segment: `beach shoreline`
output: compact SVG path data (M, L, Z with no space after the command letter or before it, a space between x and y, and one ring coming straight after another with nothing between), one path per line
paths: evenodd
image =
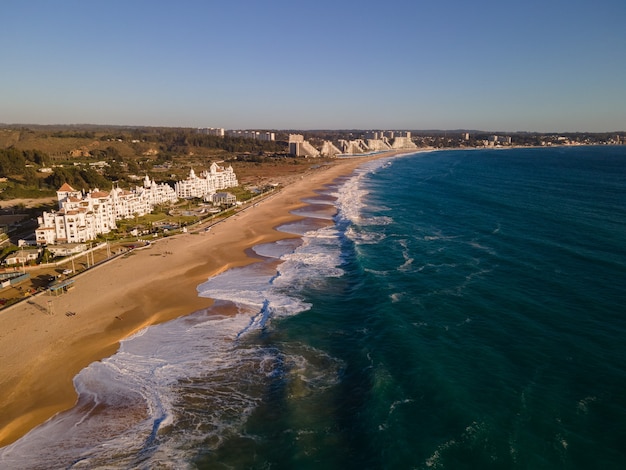
M249 255L249 249L256 245L297 236L277 231L275 227L303 218L290 212L307 204L301 200L340 177L348 175L365 162L401 154L412 154L420 151L416 150L381 153L369 156L339 159L329 164L308 170L277 193L216 225L209 231L182 234L160 240L146 249L132 251L109 261L75 278L74 288L60 296L41 295L0 312L0 432L0 447L10 444L58 413L74 406L77 396L72 379L89 364L110 356L118 350L120 341L148 326L168 321L210 307L213 300L197 296L196 287L208 279L226 270L259 261Z

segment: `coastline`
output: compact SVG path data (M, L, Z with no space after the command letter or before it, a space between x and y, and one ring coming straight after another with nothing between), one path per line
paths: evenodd
M213 300L199 297L195 290L198 285L225 270L255 262L247 253L252 246L294 236L275 230L277 226L303 218L289 212L305 205L301 200L314 194L315 190L341 176L350 174L359 166L368 161L403 154L413 154L421 150L385 152L369 156L339 159L330 164L309 170L276 194L214 226L207 232L181 234L161 240L151 246L114 259L76 278L73 290L58 297L45 295L34 297L30 303L23 302L0 313L0 391L0 447L8 445L56 414L73 406L78 398L72 380L81 369L116 352L120 341L147 326L168 321L209 307ZM46 313L50 307L53 315Z

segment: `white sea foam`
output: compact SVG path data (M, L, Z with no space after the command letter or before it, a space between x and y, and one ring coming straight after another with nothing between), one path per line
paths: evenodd
M426 241L441 241L454 240L460 237L458 236L449 236L443 235L440 231L436 231L433 235L426 235L422 238Z
M346 236L355 242L359 244L368 244L368 245L381 243L387 236L383 233L379 232L363 231L360 227L356 226L350 226L346 229L345 234Z
M313 283L317 280L329 277L338 277L343 274L342 263L342 254L338 239L339 235L335 227L328 227L309 234L304 239L302 245L297 250L282 257L283 262L279 267L280 275L273 280L273 286L284 291L298 290Z
M410 255L410 251L407 240L400 240L399 243L402 248L402 255L405 262L397 269L400 271L408 271L411 267L415 259Z
M492 248L484 245L475 240L472 240L468 242L470 246L478 250L483 251L491 255L496 256L497 256L497 252Z
M338 190L336 194L339 211L338 218L341 220L355 222L360 221L363 204L363 199L368 193L362 186L362 179L373 170L382 166L383 162L378 159L360 167Z
M380 226L384 226L389 225L393 223L393 218L389 216L378 216L374 217L371 217L364 220L364 225Z

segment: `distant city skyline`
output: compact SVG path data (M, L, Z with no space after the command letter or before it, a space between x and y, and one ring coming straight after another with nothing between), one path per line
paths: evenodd
M626 42L626 4L623 0L527 2L522 4L483 0L470 3L454 0L436 2L397 0L383 3L367 1L265 2L240 1L220 2L193 0L165 1L99 2L36 0L4 3L0 79L0 124L82 124L242 129L424 129L467 129L514 132L617 132L626 130L626 63L620 55Z

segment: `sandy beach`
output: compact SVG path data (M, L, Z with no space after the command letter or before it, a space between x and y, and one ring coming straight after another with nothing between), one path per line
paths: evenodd
M340 176L348 174L365 161L384 156L380 154L375 156L338 160L332 164L309 170L298 180L289 184L275 195L213 227L207 232L181 234L158 241L148 248L134 251L97 267L75 278L74 288L60 296L40 295L0 312L0 448L9 444L57 413L73 406L77 399L72 380L79 371L91 363L112 355L118 349L120 340L149 325L166 321L209 307L213 301L197 296L196 287L209 278L229 268L255 262L245 254L249 247L289 237L274 227L299 218L289 212L303 204L300 200Z

